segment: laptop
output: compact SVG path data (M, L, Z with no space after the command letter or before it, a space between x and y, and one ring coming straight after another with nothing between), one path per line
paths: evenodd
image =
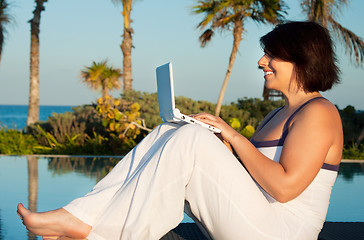
M159 110L161 118L165 122L182 122L192 124L198 124L206 128L215 133L220 133L221 130L213 126L207 124L181 113L180 110L175 107L174 89L173 80L172 67L172 63L168 63L160 66L156 68L157 88L158 94Z

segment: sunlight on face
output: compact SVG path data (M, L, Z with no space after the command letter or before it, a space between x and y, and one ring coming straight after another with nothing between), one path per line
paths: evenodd
M295 64L270 56L267 52L258 62L259 67L264 71L265 86L270 89L274 89L280 91L285 94L286 93L297 90L296 77Z

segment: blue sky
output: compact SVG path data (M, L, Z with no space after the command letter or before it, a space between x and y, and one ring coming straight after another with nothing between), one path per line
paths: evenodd
M198 100L205 100L216 102L225 74L232 45L232 37L230 32L217 33L209 44L205 48L201 48L198 39L201 32L195 28L203 16L191 14L194 0L138 0L133 4L132 19L132 26L134 30L132 59L133 63L133 88L140 91L156 92L155 67L172 60L174 75L176 96L182 95ZM122 54L119 46L122 40L123 22L121 7L113 4L111 0L48 0L41 18L40 47L40 104L45 105L76 105L90 103L100 96L100 92L90 90L79 79L80 71L94 61L108 60L114 67L122 68ZM34 8L34 1L17 0L9 1L11 5L10 11L17 23L8 29L0 67L0 104L28 104L29 81L30 27L27 21L32 18L32 12ZM247 30L243 37L223 103L229 103L243 97L256 97L261 98L264 81L262 72L257 69L257 62L262 54L259 44L259 38L272 29L272 25L259 25L248 21L245 26ZM323 95L342 108L352 104L357 109L364 110L364 68L355 68L338 42L336 49L342 73L342 83ZM364 0L351 0L340 16L339 22L363 38L364 34L362 10L364 6ZM286 0L289 8L287 18L293 20L304 20L298 1ZM114 92L115 97L120 92Z

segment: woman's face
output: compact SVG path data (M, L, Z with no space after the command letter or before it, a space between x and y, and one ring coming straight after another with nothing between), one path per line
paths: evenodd
M296 88L296 77L295 66L293 63L281 60L282 59L275 58L271 56L267 53L257 62L259 66L264 72L265 86L270 89L274 89L282 92L283 93L287 93L287 92Z

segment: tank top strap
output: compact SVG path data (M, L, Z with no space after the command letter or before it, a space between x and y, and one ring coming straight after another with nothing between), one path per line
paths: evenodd
M283 107L279 107L281 108L277 108L275 112L264 122L259 130L263 129L266 124L278 113L282 108L283 110Z
M304 107L311 102L317 99L327 99L323 97L316 97L314 98L313 98L309 100L304 103L297 109L296 110L288 119L285 124L283 128L282 138L283 140L284 141L288 133L288 128L294 116Z

